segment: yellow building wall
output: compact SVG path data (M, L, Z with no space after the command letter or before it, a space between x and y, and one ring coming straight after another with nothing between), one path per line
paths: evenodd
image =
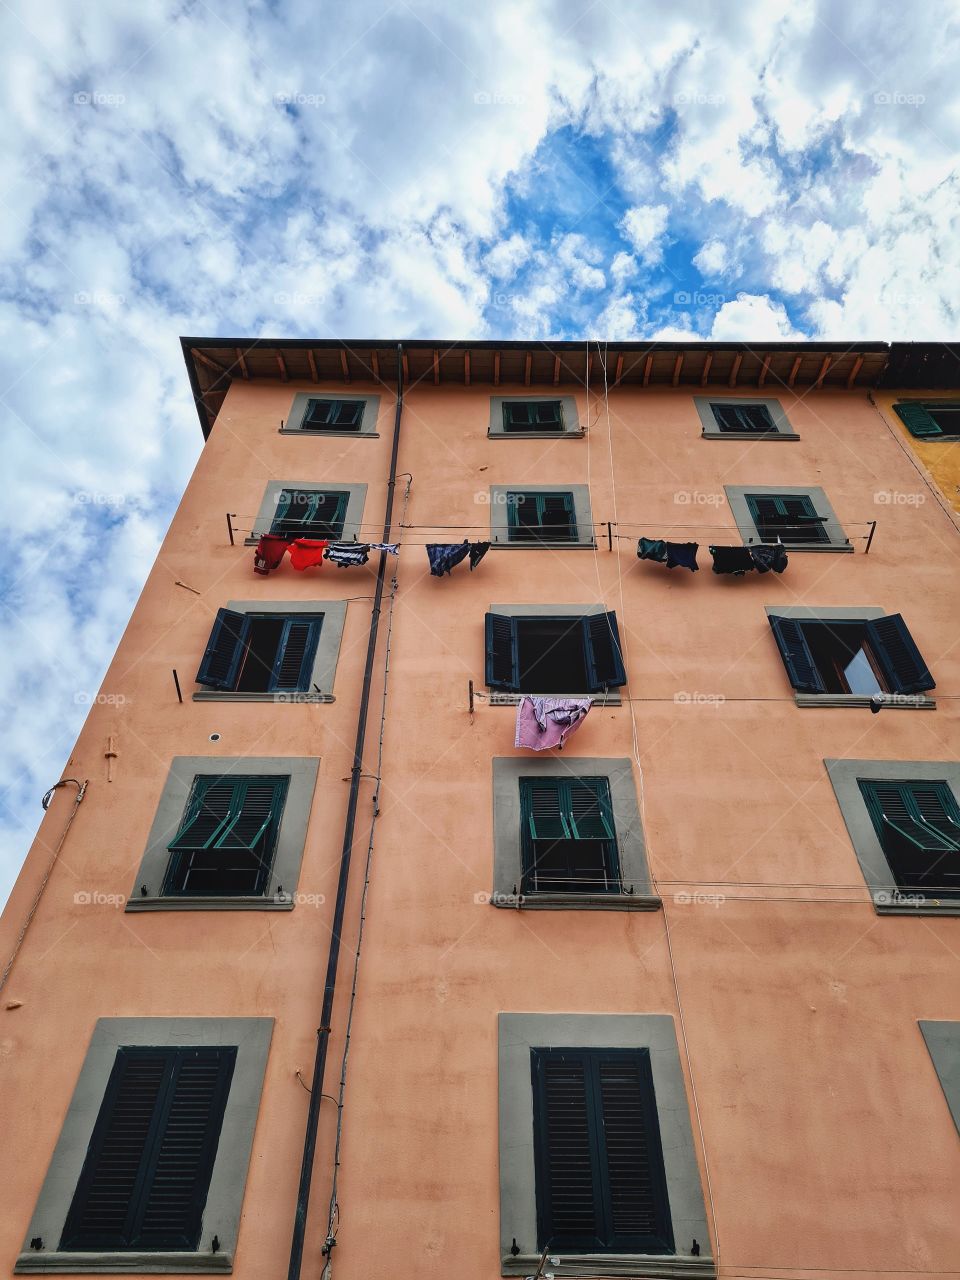
M876 406L885 420L906 445L929 475L953 510L960 513L960 441L927 441L912 436L893 408L896 403L908 400L960 401L960 393L946 391L911 391L905 393L892 391L875 392L872 397Z

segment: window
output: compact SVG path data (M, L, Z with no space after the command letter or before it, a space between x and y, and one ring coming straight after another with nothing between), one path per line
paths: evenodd
M362 400L309 399L301 423L301 430L324 430L333 429L358 431L362 423L364 404Z
M837 518L822 488L784 486L774 489L757 486L727 486L724 490L745 546L757 542L781 542L789 549L796 551L852 552L853 548Z
M540 396L493 396L490 400L490 415L488 433L491 437L527 438L549 436L557 438L583 436L579 421L576 397L567 395L555 396L547 398Z
M849 836L877 914L960 915L960 764L952 761L826 759L825 765Z
M925 440L952 439L960 438L960 401L930 402L911 401L894 404L893 408L912 436Z
M500 1013L499 1020L501 1267L503 1275L533 1275L543 1249L561 1256L564 1271L573 1274L700 1277L714 1275L703 1197L673 1020L669 1015Z
M289 781L287 777L205 776L196 777L182 825L168 847L172 855L163 890L166 895L250 895L263 894L274 856L282 811Z
M898 887L908 893L921 892L936 898L960 899L960 807L947 782L942 779L920 781L859 779L858 784L879 841Z
M207 757L175 757L164 785L138 870L124 907L127 912L166 910L291 910L294 904L318 772L319 759L299 757Z
M284 489L280 493L274 518L270 528L271 534L335 540L342 538L349 496L347 491Z
M524 895L540 891L568 893L619 893L621 889L617 848L608 780L604 777L522 777L520 781L523 869L520 890Z
M960 1022L948 1021L920 1020L919 1025L927 1048L949 1109L960 1135Z
M486 680L489 687L512 692L546 694L601 692L627 683L615 613L598 611L577 616L547 615L511 616L494 612L486 614Z
M16 1266L16 1272L222 1272L232 1270L245 1185L273 1022L272 1018L101 1018L97 1023Z
M674 1251L649 1050L589 1050L533 1048L531 1052L534 1098L534 1135L537 1171L537 1245L559 1252L670 1253Z
M218 690L241 693L271 693L309 690L314 661L323 624L323 616L242 613L222 607L218 612L196 679L198 683Z
M896 694L916 694L936 687L901 615L878 615L867 619L858 618L852 609L850 617L842 617L843 610L828 611L835 616L816 617L816 610L810 609L807 617L769 612L769 621L792 685L800 693L820 695L852 695L866 700Z
M800 437L793 429L779 401L775 398L721 398L695 395L694 402L700 421L703 438L717 439L779 439L796 440Z
M573 495L569 491L537 492L512 491L508 497L508 538L510 542L530 544L577 541L578 536L574 508Z

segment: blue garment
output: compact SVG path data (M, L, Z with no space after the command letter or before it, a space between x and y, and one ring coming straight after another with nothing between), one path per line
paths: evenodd
M684 567L694 571L698 571L697 556L698 544L694 542L686 543L680 543L666 542L666 563L668 568Z
M427 544L426 550L430 566L430 571L433 576L441 577L467 557L470 552L470 545L466 539L462 544Z
M667 557L667 545L665 541L640 537L637 554L640 559L651 559L665 564Z

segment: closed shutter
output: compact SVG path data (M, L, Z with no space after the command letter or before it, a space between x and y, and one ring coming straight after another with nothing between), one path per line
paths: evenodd
M503 425L505 431L530 430L533 424L533 419L531 411L533 407L532 402L506 402L503 406Z
M912 435L918 438L936 437L943 434L942 429L924 406L917 402L904 402L893 406L896 413Z
M321 626L321 620L304 621L290 618L285 621L270 681L270 691L307 691L310 687L310 679Z
M618 687L626 684L626 675L622 657L622 651L615 613L587 614L582 620L588 687L593 692L600 692L607 688Z
M558 429L562 426L562 406L560 401L537 402L534 407L537 426Z
M248 641L250 624L246 615L222 608L217 611L215 622L196 677L197 683L224 690L230 690L235 687L240 663Z
M921 692L935 687L935 683L901 616L897 614L866 622L865 633L871 648L885 675L890 692L899 693Z
M560 491L553 493L545 493L537 495L538 503L538 535L546 540L576 541L578 534L575 518L573 493Z
M773 432L775 428L767 406L762 404L750 405L738 405L715 403L710 405L719 430L725 432L749 432L754 433Z
M357 429L361 424L365 401L310 400L301 425L303 429Z
M59 1245L61 1250L197 1250L203 1214L236 1057L236 1047L210 1048L123 1048L118 1051Z
M792 685L799 692L822 693L827 690L803 633L802 623L798 620L770 614L769 621Z
M674 1246L649 1053L645 1050L600 1050L532 1049L538 1247L562 1252L673 1253Z
M519 684L519 675L517 619L488 612L485 617L486 681L489 687L517 692Z

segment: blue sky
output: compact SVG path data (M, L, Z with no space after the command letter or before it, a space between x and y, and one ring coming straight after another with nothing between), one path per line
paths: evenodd
M4 454L0 699L6 728L0 744L0 899L5 896L36 829L41 793L59 776L202 444L177 344L179 334L479 338L490 337L944 339L956 337L960 286L958 12L952 0L927 0L909 13L891 0L590 0L489 0L488 4L215 0L77 1L11 0L0 9L0 90L6 126L0 139L0 393Z

